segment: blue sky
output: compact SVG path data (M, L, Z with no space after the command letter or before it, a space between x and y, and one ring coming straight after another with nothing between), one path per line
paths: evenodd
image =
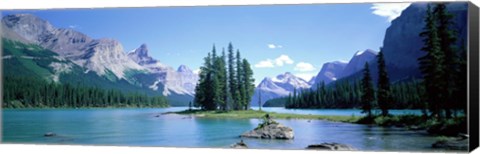
M184 63L193 70L198 69L203 62L203 58L211 51L213 43L219 52L231 42L235 48L240 50L243 57L248 59L252 66L257 84L265 77L273 77L287 71L304 78L308 79L319 72L323 63L338 60L349 60L356 51L369 48L377 50L382 46L385 32L391 22L408 4L394 4L335 4L301 5L230 6L192 7L131 8L101 9L69 9L3 12L3 15L15 13L32 13L52 23L55 27L72 28L84 33L94 38L112 38L121 42L126 52L139 47L142 43L146 43L150 51L150 55L164 63L175 68Z

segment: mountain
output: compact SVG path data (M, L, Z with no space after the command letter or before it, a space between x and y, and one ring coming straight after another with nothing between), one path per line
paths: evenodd
M402 12L400 16L392 21L391 24L386 31L383 43L383 51L387 67L391 80L398 80L410 77L421 77L421 74L418 68L418 63L417 59L425 55L425 52L420 49L423 47L423 40L419 35L423 30L424 24L425 26L424 18L426 14L427 3L413 3ZM459 37L457 42L459 47L466 45L467 37L467 13L468 3L449 3L447 6L448 11L454 15L452 28L457 30Z
M123 50L122 46L118 41L111 39L93 39L82 33L76 31L72 29L56 28L48 22L33 15L29 14L15 14L13 15L8 15L2 18L2 33L5 33L4 37L29 44L33 43L50 50L80 66L85 68L89 71L93 71L101 76L107 76L110 80L124 79L128 80L128 72L140 72L145 70L142 67L127 57Z
M195 91L194 90L199 78L195 73L185 65L179 66L177 70L160 62L160 61L155 59L150 56L148 48L146 44L142 44L140 47L128 53L128 57L135 62L145 68L150 72L143 77L148 76L146 77L155 79L151 81L141 81L141 85L142 84L146 85L153 90L162 90L162 94L166 96L173 94L186 95L193 96ZM161 89L158 87L163 87Z
M148 48L146 44L142 44L140 47L132 51L127 54L129 58L136 62L138 64L143 66L151 64L153 64L157 63L157 60L149 56L148 52Z
M195 86L197 85L199 78L198 74L194 73L192 70L185 65L180 65L177 70L178 75L179 73L179 78L178 78L181 82L181 87L182 87L190 94L194 94L195 92Z
M315 83L315 79L316 81L317 76L313 76L308 82L309 85L314 85Z
M374 60L377 54L377 52L373 50L369 49L368 49L361 51L361 50L356 52L345 67L341 74L340 75L341 78L351 75L362 70L363 70L364 66L366 62L373 63L369 61L371 61Z
M308 82L301 78L297 77L289 72L286 72L286 73L278 75L274 78L267 77L262 80L260 84L256 87L255 92L252 98L251 105L254 106L258 106L259 99L259 95L261 95L261 102L262 104L271 99L286 96L290 95L289 94L294 92L294 89L297 89L297 92L300 92L301 89L307 89L311 87L311 86Z
M105 89L116 89L125 92L137 92L144 93L151 96L158 95L158 93L147 88L138 87L131 84L127 81L123 79L120 79L116 81L112 81L105 77L101 76L94 72L81 67L69 60L58 55L57 53L35 44L28 44L18 41L6 38L2 38L2 45L3 77L25 77L43 79L49 82L63 83L68 83L72 85L79 85L89 87L101 87Z
M347 62L339 61L332 61L334 62L330 62L324 63L320 71L314 79L314 82L309 84L311 84L311 85L315 84L319 84L323 81L326 84L337 80L340 76L343 71L347 65Z
M47 21L30 14L15 14L4 16L1 21L2 40L11 41L11 46L14 46L4 58L10 58L7 62L9 67L20 69L7 69L11 75L20 74L32 74L45 79L61 83L83 83L87 85L98 86L106 88L125 89L123 90L147 93L150 95L166 95L173 102L186 104L193 99L194 90L198 77L195 73L183 65L176 69L163 64L148 55L148 46L145 44L127 54L124 50L120 42L113 39L94 39L82 33L72 29L60 28L55 27ZM33 54L29 49L42 51L42 53ZM18 47L30 47L18 51L13 48ZM33 58L27 61L24 57ZM49 59L40 61L40 59ZM19 67L15 64L21 64ZM29 73L26 71L34 71Z

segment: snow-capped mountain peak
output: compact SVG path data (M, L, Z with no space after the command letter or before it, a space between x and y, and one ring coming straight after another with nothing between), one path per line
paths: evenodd
M313 83L318 84L322 82L322 81L326 84L327 84L336 80L339 78L342 72L346 66L347 64L347 62L343 61L332 61L334 62L330 62L324 63L320 71L315 78L315 82Z
M341 77L345 77L353 74L363 69L365 63L374 60L378 52L375 51L371 49L367 49L362 51L357 51L353 56L349 62L345 67L340 76Z
M355 56L360 56L364 54L372 54L376 55L377 53L377 52L371 49L367 49L365 50L360 50L355 53Z
M308 82L303 79L296 76L289 72L285 72L285 73L278 75L277 76L273 78L269 77L265 77L255 89L255 93L252 99L251 104L254 105L258 105L258 98L260 92L261 96L262 104L266 101L270 99L286 96L287 96L292 93L296 89L298 90L303 89L307 89L311 87L312 86Z
M177 70L177 72L182 72L193 73L193 71L185 65L180 65Z

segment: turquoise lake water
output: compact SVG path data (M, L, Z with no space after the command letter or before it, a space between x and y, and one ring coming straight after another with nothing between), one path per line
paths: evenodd
M228 148L231 144L240 141L239 135L256 127L260 121L256 119L217 119L197 118L189 116L169 114L160 115L164 112L186 110L182 107L173 107L171 108L147 109L8 109L2 111L3 122L2 142L11 143L94 145L139 146L188 147ZM428 135L425 131L408 131L402 128L386 128L346 123L332 122L320 120L276 120L284 125L293 128L295 136L293 140L242 139L250 148L265 149L303 149L310 144L316 144L324 142L336 142L350 145L359 150L386 151L431 151L431 144L436 141L436 137ZM353 115L360 115L360 110L290 110L278 108L263 108L263 110L304 114ZM44 137L45 132L53 132L58 135L54 137Z

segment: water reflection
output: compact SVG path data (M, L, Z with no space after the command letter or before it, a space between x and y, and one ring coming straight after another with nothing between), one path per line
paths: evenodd
M186 115L160 114L164 112L182 110L187 108L167 108L165 109L87 109L71 110L67 109L57 110L4 110L3 115L3 141L7 143L31 143L54 144L111 145L146 146L185 147L207 147L228 148L231 144L241 141L239 135L256 127L262 121L258 119L226 119L198 118ZM364 125L316 120L286 120L278 119L277 121L284 125L293 128L295 136L294 140L275 140L243 138L244 142L251 148L266 149L303 149L311 144L317 144L325 142L335 142L349 145L360 150L414 151L431 150L430 145L435 142L435 138L424 133L416 131L416 132L394 127L390 128L375 127ZM57 133L59 137L45 138L43 134L51 131Z

